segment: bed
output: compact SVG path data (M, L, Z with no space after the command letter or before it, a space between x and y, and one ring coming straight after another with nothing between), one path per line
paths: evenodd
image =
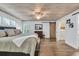
M19 35L8 37L0 37L0 55L3 56L34 56L35 54L35 52L37 48L38 45L39 47L40 40L37 36L36 34L19 34ZM13 28L12 27L12 29L13 29Z

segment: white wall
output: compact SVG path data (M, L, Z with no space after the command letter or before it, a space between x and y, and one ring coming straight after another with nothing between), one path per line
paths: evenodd
M56 20L56 41L62 40L61 37L61 28L60 30L61 24L60 26L61 22L59 19L57 22Z
M45 38L50 38L50 27L49 22L43 22L43 33L45 34Z
M65 43L73 47L74 48L78 49L79 47L79 39L77 39L78 37L77 33L78 29L77 31L78 21L78 14L77 14L73 16L71 15L77 12L79 12L79 10L77 10L63 17L56 22L57 23L59 23L64 20L65 24L65 33L64 34L65 38L64 36ZM69 26L70 25L66 24L66 20L69 20L67 19L71 19L71 21L74 25L74 27L73 28L69 28ZM61 33L60 31L59 36ZM61 40L61 39L60 38L60 40Z
M76 16L78 16L77 19L77 42L78 44L77 45L79 50L79 14Z
M66 39L65 38L64 35L65 37L65 30L63 31L61 30L62 22L64 27L65 25L65 21L63 17L63 19L57 20L56 23L56 39L57 41L62 40Z
M42 24L43 26L43 33L45 36L45 38L50 38L50 29L49 22L37 21L24 21L22 22L23 26L23 29L25 29L24 25L26 25L28 27L29 33L34 33L35 29L35 24ZM27 28L26 29L27 31Z
M74 25L74 27L73 28L69 28L69 26L70 25L66 24L65 31L65 40L66 44L67 44L77 49L78 49L77 42L77 15L73 15L75 16L71 16L70 20L71 18L71 23L75 24Z

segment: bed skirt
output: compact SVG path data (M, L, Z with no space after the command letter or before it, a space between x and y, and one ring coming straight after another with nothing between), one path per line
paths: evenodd
M28 52L27 54L20 52L12 52L0 51L0 56L30 56L30 54Z

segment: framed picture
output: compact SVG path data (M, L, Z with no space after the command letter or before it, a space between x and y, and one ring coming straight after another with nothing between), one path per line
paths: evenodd
M43 25L41 24L35 24L35 30L42 30L43 29Z
M71 21L69 18L66 22L66 24L70 24L70 20Z
M69 26L71 28L75 27L74 26L73 23L70 23Z

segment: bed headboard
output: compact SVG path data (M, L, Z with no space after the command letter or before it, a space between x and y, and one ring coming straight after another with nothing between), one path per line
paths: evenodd
M0 30L9 29L16 29L16 27L6 27L0 26Z

